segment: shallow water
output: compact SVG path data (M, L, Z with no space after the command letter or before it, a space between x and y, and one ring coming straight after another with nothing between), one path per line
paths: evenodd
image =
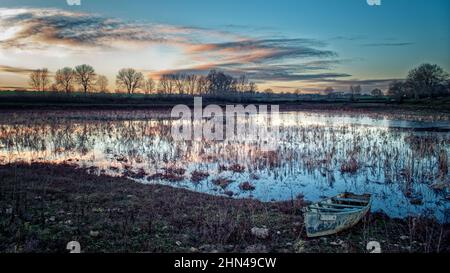
M412 121L390 116L376 117L341 114L297 112L280 113L280 137L276 151L263 151L258 141L247 142L242 139L234 141L174 141L171 136L172 120L156 118L134 120L112 119L99 120L67 119L52 120L48 119L34 120L19 124L0 124L0 164L22 161L59 163L66 162L83 167L91 167L91 173L127 176L139 182L165 184L218 195L231 194L236 198L250 197L265 201L278 200L289 200L300 197L313 201L347 191L358 193L371 193L375 196L372 211L383 211L392 217L405 217L409 215L422 215L434 217L444 222L450 222L449 190L434 190L432 184L450 182L450 175L442 172L438 159L450 155L450 124L445 121ZM167 177L159 179L153 174L170 172L163 168L181 168L186 172L175 177L178 182L166 181ZM197 183L190 181L193 170L208 173L209 177ZM212 182L219 177L233 181L225 188L216 185ZM249 182L256 188L251 191L240 190L241 182ZM351 163L355 166L348 173L342 168ZM234 170L225 170L234 165Z

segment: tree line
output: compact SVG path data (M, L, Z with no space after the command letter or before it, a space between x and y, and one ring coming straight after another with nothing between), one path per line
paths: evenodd
M441 67L435 64L423 64L418 67L411 70L404 81L397 80L390 83L388 89L384 92L378 88L373 89L369 94L374 97L380 97L387 96L397 101L402 101L405 99L413 99L418 100L424 98L435 98L439 97L450 96L450 83L449 74ZM356 98L362 95L363 91L361 85L351 85L349 89L348 95L353 102ZM332 87L327 87L322 93L323 95L334 96L339 93L335 91Z
M119 71L116 77L116 93L125 92L129 94L139 93L150 94L173 95L177 94L184 95L223 95L236 93L255 94L258 90L258 86L244 75L237 78L220 71L212 70L206 75L202 75L183 73L169 73L161 75L157 82L132 68L124 68ZM391 82L386 92L376 88L369 93L373 96L378 97L388 96L398 101L410 99L433 98L450 95L450 85L449 74L437 65L429 64L423 64L409 72L405 80ZM44 68L33 71L30 75L30 86L37 91L57 91L69 93L77 90L85 93L90 92L108 92L108 77L101 75L97 75L93 67L89 65L83 64L74 68L66 67L56 71L53 83L48 69ZM347 93L352 101L356 100L362 93L362 87L358 85L352 85ZM336 92L332 87L328 87L324 90L324 94L333 96ZM261 92L269 96L274 94L273 89L267 89ZM293 94L298 96L303 93L297 88ZM290 94L280 93L280 96Z
M150 94L169 94L204 95L208 94L215 95L220 95L232 92L242 92L255 93L258 89L257 85L249 80L245 75L238 77L234 77L225 73L220 71L212 70L206 75L201 75L182 73L170 73L161 75L158 82L154 81L150 76L146 78L142 72L139 72L132 68L124 68L119 71L116 77L116 93L125 92L129 94L139 93ZM107 77L102 75L97 75L93 67L89 65L83 64L73 68L67 67L57 70L53 77L55 81L51 81L52 76L46 68L36 70L31 73L29 83L33 90L38 91L57 91L69 93L76 91L80 91L85 93L92 92L100 92L104 93L109 92L108 87L109 83Z
M47 68L34 70L30 75L29 83L33 90L38 91L62 91L68 93L75 91L77 86L78 90L86 93L94 91L107 92L108 90L108 80L106 76L96 74L94 68L89 65L83 64L73 68L67 67L57 70L53 77L54 79L53 84L50 78L52 78Z
M444 69L437 65L433 64L423 64L409 72L405 81L395 81L390 84L387 95L398 101L401 101L405 99L413 99L418 100L424 98L435 98L443 96L450 96L450 82L449 75Z

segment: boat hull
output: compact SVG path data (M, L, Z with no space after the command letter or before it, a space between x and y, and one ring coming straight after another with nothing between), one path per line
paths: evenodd
M322 213L308 212L305 214L306 230L308 237L318 237L336 234L342 231L352 227L358 223L368 212L370 209L369 207L361 211L345 213L334 214L326 213Z
M370 210L372 201L368 200L367 204L359 209L356 209L338 212L334 212L322 211L319 209L310 209L305 212L304 217L305 224L307 236L311 238L332 235L355 226ZM321 203L328 204L325 202L331 202L330 200Z

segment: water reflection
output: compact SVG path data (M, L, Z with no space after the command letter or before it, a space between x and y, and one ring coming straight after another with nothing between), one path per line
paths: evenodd
M450 212L448 181L448 156L450 152L450 134L447 129L448 123L440 122L405 121L386 118L379 118L299 112L281 113L280 138L277 150L271 152L263 151L259 142L249 143L244 140L228 141L173 141L170 134L173 120L166 119L112 120L95 120L69 119L47 122L32 122L0 125L0 164L20 161L35 162L71 163L90 168L93 173L126 176L144 183L161 183L208 193L241 197L251 197L266 201L275 200L287 200L301 196L313 201L345 191L360 193L371 192L375 197L373 211L381 210L393 217L402 217L409 215L426 214L448 222Z

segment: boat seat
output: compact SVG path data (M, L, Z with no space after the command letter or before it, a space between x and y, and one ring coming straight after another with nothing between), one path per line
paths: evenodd
M358 209L337 209L321 207L313 206L309 208L314 209L315 209L319 211L336 212L346 212L356 210Z
M361 206L355 205L338 204L332 203L328 203L322 202L324 203L320 203L320 205L335 207L346 208L356 208L361 209L365 207L366 206L360 205Z
M363 203L366 204L369 202L366 200L357 199L341 198L332 198L332 200L344 202Z

